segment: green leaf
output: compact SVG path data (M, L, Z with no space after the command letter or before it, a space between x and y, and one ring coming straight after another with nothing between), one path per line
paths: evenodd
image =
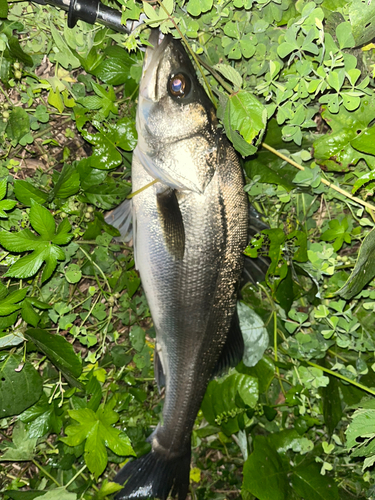
M8 44L9 50L11 57L20 61L24 64L29 67L33 66L33 60L22 48L17 37L13 36L9 36L8 39Z
M52 243L53 243L57 245L64 245L68 244L71 240L73 236L73 235L68 233L71 231L71 225L68 219L63 219L63 220L59 225L57 229L56 234L52 239Z
M338 25L336 29L336 33L337 39L339 43L340 49L351 48L353 48L356 44L354 38L352 34L352 26L350 22L343 22Z
M70 264L67 268L65 272L65 276L68 282L73 284L79 282L82 276L82 273L78 264Z
M72 346L63 336L51 334L44 330L32 328L25 332L25 337L36 345L38 349L46 355L55 366L67 376L77 378L82 373L82 366L80 358L75 354Z
M352 421L349 425L345 432L347 440L346 445L348 450L356 448L358 456L368 456L367 450L370 438L372 441L375 436L375 409L369 408L361 408L353 413Z
M14 192L17 199L26 206L31 206L31 199L38 203L42 204L46 202L48 198L48 194L38 189L30 182L23 180L14 180Z
M120 85L125 83L129 79L130 75L130 69L128 65L119 58L109 58L100 63L92 72L94 75L104 82L111 85Z
M21 304L18 304L18 302L22 301L25 297L27 293L27 288L14 291L1 300L0 305L0 316L6 316L12 313L21 308Z
M279 455L273 446L269 444L265 436L256 436L254 440L254 450L245 463L243 471L243 489L250 492L260 500L288 500L289 496L289 483L287 474Z
M21 107L14 107L11 111L7 126L7 133L9 136L9 138L15 140L17 143L24 136L29 133L30 129L30 121L29 116L25 110Z
M245 373L254 377L258 379L259 389L259 393L265 393L268 389L275 375L275 367L273 363L269 358L264 356L254 367L247 367L241 362L235 369L241 373Z
M189 0L188 4L187 5L187 11L193 16L199 16L203 12L207 12L212 9L213 4L213 0Z
M51 240L55 233L55 222L50 212L44 207L33 201L32 200L31 205L29 219L30 217L30 222L34 230L38 232L42 236L44 240Z
M7 490L7 494L11 500L33 500L45 494L45 492L44 491L36 490L30 490L26 491L20 490Z
M238 432L240 428L237 415L243 414L243 408L239 408L235 402L237 393L244 403L251 408L255 407L258 399L258 384L256 379L248 375L235 372L216 380L212 380L209 384L203 400L201 408L206 419L211 425L220 425L223 431L228 435Z
M235 147L239 144L235 141L233 142L233 138L237 131L241 135L248 145L254 140L265 127L266 123L266 111L262 104L249 92L245 91L239 91L229 96L224 112L224 124L227 135L232 141ZM245 149L246 155L251 154ZM252 152L256 152L254 146Z
M349 226L348 219L345 217L340 221L337 219L330 220L328 224L330 229L324 231L321 235L321 240L326 241L330 241L335 240L333 247L335 251L339 251L344 241L349 244L351 243L351 237L349 232L347 231Z
M79 191L80 183L80 176L74 165L70 164L64 164L63 168L56 183L55 184L49 196L49 200L53 200L55 198L61 198L65 199L75 194Z
M6 277L27 278L36 274L44 262L49 258L48 251L45 247L39 247L35 250L29 255L20 258L16 263L12 265L4 275Z
M364 174L357 179L354 184L352 189L352 193L354 194L364 185L375 180L375 170L371 170L371 171Z
M131 328L129 335L130 341L134 349L139 352L143 349L145 342L145 331L140 326L136 325Z
M87 158L83 158L77 165L77 170L80 174L81 186L84 191L90 186L102 184L105 180L108 174L106 171L94 168L91 164L91 157Z
M8 334L0 334L0 349L5 349L9 347L16 346L20 344L25 341L25 339L22 332L18 330L15 330Z
M332 113L325 109L321 115L332 129L332 132L320 138L314 142L314 148L316 161L330 170L338 170L341 172L346 170L350 164L355 165L360 159L364 159L372 168L375 168L375 159L372 155L373 147L373 141L367 139L367 134L372 134L372 126L369 126L373 119L375 112L375 99L366 97L361 100L361 104L358 110L354 113L341 106L338 113ZM357 151L360 147L364 152ZM364 133L364 139L360 138Z
M243 358L243 362L247 367L255 366L262 357L267 347L268 347L269 339L268 333L261 318L249 307L241 302L237 302L237 309L241 330L245 345Z
M2 18L6 19L8 14L8 4L7 0L0 0L0 18Z
M43 243L39 242L39 238L29 230L26 229L17 233L12 233L4 231L0 231L0 244L9 251L14 252L22 252L32 250L35 248L43 247Z
M3 178L5 179L0 180L0 200L1 200L5 197L7 189L7 178Z
M329 384L321 389L321 391L323 402L323 412L324 420L330 434L332 434L337 425L340 421L342 416L342 405L339 390L339 385L336 377L330 376L329 379Z
M7 210L11 210L16 206L17 202L14 200L3 200L1 201L0 202L0 218L8 218L8 214L4 211Z
M7 448L5 452L1 457L1 461L10 461L14 462L23 461L28 461L33 459L35 452L34 452L36 445L37 441L37 437L30 437L28 430L26 430L25 426L22 422L18 422L14 428L12 438L12 444Z
M100 490L98 494L98 500L101 500L110 495L119 491L123 488L123 486L118 484L118 483L111 482L107 479L104 479L101 486Z
M345 299L349 300L359 293L369 281L373 279L375 275L375 229L373 229L366 237L362 243L356 263L351 275L345 284L337 293L339 295Z
M61 430L63 422L64 410L59 407L59 402L57 401L48 402L47 396L43 394L39 401L25 411L19 416L19 420L27 424L29 436L39 438L50 432L57 434L59 434Z
M58 488L45 492L44 491L44 495L40 497L40 499L47 500L77 500L77 494L66 490L65 487L58 487Z
M375 38L375 6L373 2L364 2L360 0L352 0L349 5L349 14L351 30L355 40L355 45L358 46L362 45L371 41Z
M290 192L295 186L292 181L296 174L295 167L279 158L274 154L263 148L260 148L255 155L250 160L245 162L245 170L249 178L253 179L258 176L261 183L268 183L280 185ZM281 132L277 123L273 118L268 124L267 131L264 142L276 149L285 149L286 146L281 137ZM287 147L293 148L292 144Z
M351 142L351 146L358 151L374 155L375 153L375 147L374 143L375 139L375 128L373 127L365 130L353 140Z
M220 73L238 89L241 88L243 81L242 83L242 78L240 74L231 66L227 64L219 63L214 66L214 69Z
M21 314L24 321L29 324L35 327L36 327L40 319L39 315L35 312L31 304L32 304L31 300L27 298L23 301L22 305L22 309Z
M136 145L137 136L133 120L127 118L123 118L116 123L108 125L106 129L96 121L94 124L98 130L98 134L92 134L82 130L83 137L94 146L94 150L90 160L91 166L97 169L108 170L115 168L121 164L122 158L118 148L128 151L131 151Z
M339 500L339 494L337 486L333 478L326 475L322 476L320 472L320 468L318 464L313 462L306 464L303 461L301 464L293 469L293 473L291 479L291 484L293 488L300 496L306 500Z
M9 233L5 231L0 232L0 244L9 251L18 252L33 250L31 254L21 258L14 264L10 267L4 276L11 277L26 278L35 274L45 261L46 264L42 274L42 281L47 280L52 274L57 264L57 260L65 260L66 256L62 249L54 244L51 244L51 240L60 244L65 244L69 242L74 235L66 233L71 229L70 222L65 220L61 223L55 235L55 222L49 211L44 207L37 203L32 199L30 213L30 221L34 229L39 232L41 236L34 235L30 230L26 229L17 233Z
M42 378L29 361L23 364L21 356L11 355L0 363L0 417L2 418L19 414L38 400L42 393Z
M63 100L61 96L60 91L57 87L55 92L52 88L51 88L49 92L48 98L48 102L51 106L55 107L61 114L64 110L64 105Z
M124 433L111 426L118 421L118 414L113 411L110 402L102 409L100 407L96 413L92 410L87 408L76 410L71 410L68 412L71 418L80 423L77 425L69 425L66 430L67 437L60 439L70 446L77 446L85 441L85 451L84 455L85 461L90 471L94 474L96 479L101 475L105 468L108 460L106 447L110 448L114 453L124 456L135 455L129 440Z
M90 96L84 97L77 99L77 102L88 108L93 110L97 109L100 110L101 115L107 118L110 112L118 115L118 108L116 102L116 96L112 87L109 87L108 92L101 86L95 83L91 83L96 96Z
M59 63L66 69L68 69L70 65L74 70L80 66L80 60L76 57L52 22L50 22L50 28L52 36L58 50L54 53L54 59Z
M111 178L108 178L106 184L98 186L91 186L85 190L85 194L90 203L96 206L105 210L109 210L119 205L131 191L130 183L115 181Z

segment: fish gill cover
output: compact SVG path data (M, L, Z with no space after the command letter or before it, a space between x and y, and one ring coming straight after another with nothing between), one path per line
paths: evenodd
M243 363L210 382L192 430L189 496L196 499L225 498L250 500L368 498L374 497L374 297L374 146L373 47L375 7L372 2L332 0L315 1L263 0L148 2L121 0L124 21L146 14L148 25L185 41L195 56L194 69L217 111L218 125L237 151L245 172L245 192L260 215L245 250L245 264L259 256L269 269L260 287L242 280L239 320L248 344ZM131 192L130 166L138 138L135 121L143 59L139 46L147 42L149 31L143 26L129 36L79 22L72 31L66 27L65 15L51 7L0 0L0 110L0 243L1 247L0 350L0 491L5 500L43 497L47 500L105 499L123 488L112 480L130 457L147 457L152 445L145 440L156 428L163 413L163 396L154 383L155 327L134 262L133 239L124 244L115 240L119 233L105 221L103 212L116 208ZM168 245L173 256L182 256L181 230L177 246ZM177 206L173 194L160 207ZM157 363L159 385L163 385L162 371ZM186 488L186 473L178 486ZM168 217L162 229L168 233ZM177 80L172 90L180 92ZM212 263L219 252L212 251Z

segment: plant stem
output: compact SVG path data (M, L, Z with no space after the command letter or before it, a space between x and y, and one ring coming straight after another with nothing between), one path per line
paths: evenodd
M321 182L331 188L335 190L346 197L359 204L369 209L372 215L372 211L375 211L375 206L352 195L347 191L331 183L325 179L321 177ZM286 161L300 170L304 171L305 168L293 160L272 147L265 143L261 143L263 147L281 158Z
M98 269L100 274L101 274L108 288L110 294L111 292L112 294L112 290L104 273L100 267L95 263L91 257L83 248L84 247L80 247L80 249L82 252L94 266Z
M61 486L56 479L52 476L40 465L35 461L37 460L32 459L32 463L46 476L54 482L57 486L57 487L61 487Z
M325 372L329 374L345 381L350 384L355 386L375 396L375 390L367 387L344 376L334 371L309 361L306 361L306 363Z
M69 487L75 480L87 467L87 465L84 465L71 479L64 487L65 489Z

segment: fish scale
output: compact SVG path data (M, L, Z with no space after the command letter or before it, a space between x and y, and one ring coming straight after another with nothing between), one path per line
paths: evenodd
M139 141L133 156L132 173L133 193L156 179L160 181L133 197L133 236L135 261L148 302L156 333L155 372L159 384L165 384L165 397L162 422L150 437L152 449L149 454L127 464L114 479L125 487L115 497L120 500L135 498L166 498L170 494L184 500L188 492L191 449L191 434L208 382L217 371L240 360L244 348L236 311L237 292L243 264L243 251L247 243L248 212L246 195L243 189L243 173L234 150L218 129L212 105L198 81L191 63L180 42L167 36L159 47L148 49L141 82L137 122ZM176 98L167 87L177 73L176 85L185 78L189 78L190 94Z

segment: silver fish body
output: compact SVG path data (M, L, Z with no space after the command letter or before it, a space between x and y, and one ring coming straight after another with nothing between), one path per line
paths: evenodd
M116 481L125 485L116 498L123 500L133 498L167 498L169 493L183 500L188 492L192 429L210 378L223 367L238 362L242 355L243 345L236 312L237 291L243 264L243 251L247 243L248 209L247 197L243 190L243 174L235 152L218 129L213 107L198 81L193 67L181 43L167 36L158 47L147 49L140 89L137 117L138 144L133 156L132 175L133 191L137 191L155 179L160 181L133 197L133 234L135 261L148 302L156 331L155 372L159 385L165 385L163 421L151 436L152 452L128 464L116 476Z

